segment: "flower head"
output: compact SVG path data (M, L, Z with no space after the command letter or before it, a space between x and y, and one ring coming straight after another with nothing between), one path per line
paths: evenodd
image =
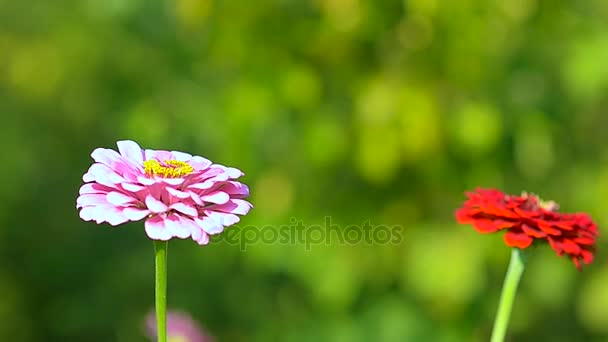
M213 342L216 340L203 330L190 316L185 313L176 311L169 311L167 314L167 336L169 342ZM147 315L145 322L145 329L146 333L150 339L155 341L157 336L156 316L154 312L152 312Z
M117 141L118 152L110 149L96 148L91 155L95 162L83 176L84 185L80 188L77 206L80 211L80 216L84 221L106 222L114 226L130 221L145 220L145 230L150 239L166 241L174 237L184 239L190 237L201 245L207 244L211 235L220 233L227 227L240 221L239 215L246 215L253 206L243 199L249 195L249 187L235 180L244 175L240 170L216 164L202 157L176 151L144 150L134 141Z
M508 246L523 249L528 248L535 241L547 241L559 256L566 255L571 259L579 270L582 268L581 261L587 264L592 263L594 256L596 239L598 235L597 226L588 215L583 213L567 214L557 212L558 206L553 202L543 202L536 195L524 193L520 196L507 195L495 189L477 189L476 191L467 193L468 199L456 213L457 221L462 224L471 224L479 233L492 233L505 229L504 240Z

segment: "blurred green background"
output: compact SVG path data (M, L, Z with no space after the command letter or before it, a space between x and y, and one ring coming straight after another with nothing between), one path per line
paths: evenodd
M188 151L243 170L255 208L239 225L286 225L294 217L308 224L323 223L325 215L341 226L366 222L404 226L404 239L400 245L322 245L308 251L301 245L257 244L244 251L221 242L200 248L192 241L173 240L169 252L169 306L188 311L221 341L487 341L510 253L499 235L479 236L471 227L454 224L453 212L464 200L464 191L478 186L499 188L512 194L527 190L560 203L563 211L588 211L601 227L608 225L608 1L600 0L577 1L390 0L261 0L257 1L183 0L151 1L137 0L0 0L0 140L3 152L0 197L0 341L143 341L142 320L153 304L153 251L140 222L113 228L80 221L74 203L94 147L115 148L116 140L133 139L146 148ZM602 236L596 261L581 273L566 258L558 258L549 247L533 250L516 300L510 332L510 341L608 341L608 265Z

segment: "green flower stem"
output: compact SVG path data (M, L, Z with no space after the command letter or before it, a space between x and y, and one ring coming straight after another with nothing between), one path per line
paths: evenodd
M491 342L503 342L505 337L511 313L519 282L523 273L525 266L525 256L523 251L517 248L513 248L510 261L503 285L502 291L492 333Z
M162 241L154 240L155 258L155 301L157 330L157 342L167 342L167 317L166 313L167 293L167 259L168 241Z

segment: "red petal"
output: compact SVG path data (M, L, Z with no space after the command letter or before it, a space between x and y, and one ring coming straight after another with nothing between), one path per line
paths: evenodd
M551 226L548 222L541 220L536 220L536 222L541 230L550 235L557 235L557 236L561 235L561 231L557 229L551 227Z
M583 259L583 260L586 264L590 264L593 261L594 257L593 253L591 251L587 250L581 250L580 256L581 255Z
M499 229L511 228L517 225L520 222L514 221L507 221L498 219L494 221L495 224L498 228Z
M577 224L573 221L558 221L551 223L555 226L560 228L564 230L568 230L569 231L574 230L574 225Z
M595 240L594 238L586 237L578 237L573 240L575 243L583 245L593 245L595 244Z
M501 216L507 218L519 218L519 216L514 212L504 208L500 207L497 206L493 204L489 204L488 206L489 212L494 214L497 216Z
M531 219L539 217L542 214L538 211L534 211L526 210L518 208L513 208L513 211L519 215L521 217L527 218Z
M578 255L581 251L581 250L580 246L579 246L571 240L567 239L564 239L562 244L565 252L569 254L571 254Z
M455 216L458 223L462 224L466 224L474 222L475 219L472 217L475 213L472 214L473 210L467 208L463 208L456 211Z
M505 243L509 246L511 247L515 247L523 249L529 247L532 243L534 239L524 233L518 233L510 231L506 233L505 232L504 239Z
M524 223L524 224L521 225L521 227L524 233L526 233L526 234L536 238L543 238L547 236L547 234L542 231L536 229Z
M574 256L571 258L575 265L579 271L582 271L582 266L581 266L579 258L576 256Z
M560 242L555 240L549 236L548 235L547 240L548 240L550 245L557 253L560 257L563 253L563 249L562 246Z
M490 219L477 219L473 222L473 226L479 233L483 233L483 234L496 232L499 228L495 223L495 221Z

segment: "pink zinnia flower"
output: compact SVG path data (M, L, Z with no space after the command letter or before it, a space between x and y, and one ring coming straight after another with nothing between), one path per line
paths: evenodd
M84 221L106 222L113 226L127 222L145 219L145 230L150 239L166 241L174 237L184 239L190 237L199 244L203 245L209 243L209 235L221 233L227 227L240 221L239 215L246 215L253 205L243 199L250 194L247 186L234 180L244 175L240 170L216 164L202 157L175 151L142 150L138 144L132 141L119 141L117 144L119 153L110 149L96 148L91 155L95 162L83 176L84 185L80 189L76 207L80 209L80 216Z
M169 311L167 314L167 333L168 341L173 342L213 342L216 340L202 329L190 316L185 313L174 311ZM145 328L146 333L151 340L156 340L157 336L157 332L156 317L154 312L152 312L146 316Z

